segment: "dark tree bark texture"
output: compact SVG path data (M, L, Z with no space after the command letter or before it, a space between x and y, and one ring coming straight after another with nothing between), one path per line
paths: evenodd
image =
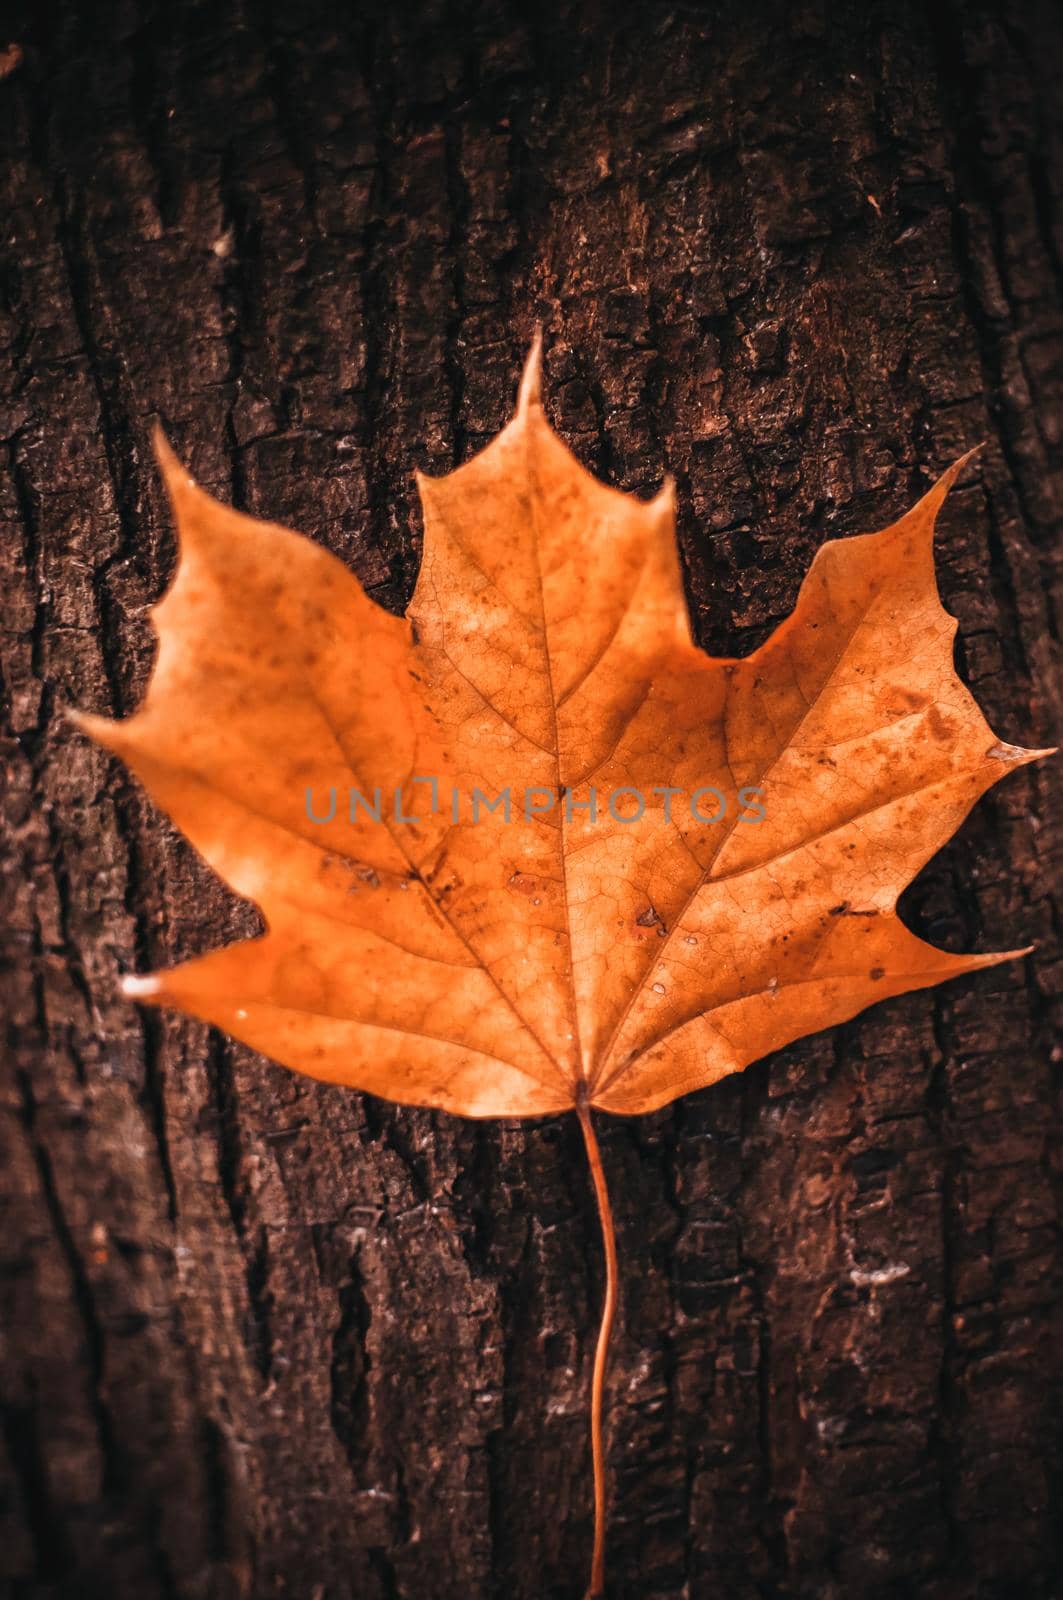
M384 606L402 608L416 575L421 529L411 469L449 470L503 425L534 324L545 326L547 408L579 456L608 482L645 494L675 474L689 603L703 645L744 653L786 615L819 543L887 523L961 450L987 441L939 524L940 588L961 622L958 663L1002 739L1043 746L1056 735L1063 410L1063 16L1048 0L523 5L39 2L7 11L0 85L2 672L6 789L1 1304L4 1370L0 1562L13 1597L172 1600L580 1600L592 1528L586 1402L603 1268L577 1120L482 1125L394 1106L294 1077L206 1029L124 1004L115 977L204 951L256 926L119 768L63 721L64 705L127 714L143 690L154 647L147 611L169 581L175 542L148 444L156 418L201 480L222 498L300 529L341 555ZM1061 970L1052 897L1052 764L1011 775L904 897L915 930L954 949L1038 946L1030 958L886 1004L654 1116L600 1126L626 1277L611 1382L611 1600L1060 1596L1059 1121L1049 1031Z

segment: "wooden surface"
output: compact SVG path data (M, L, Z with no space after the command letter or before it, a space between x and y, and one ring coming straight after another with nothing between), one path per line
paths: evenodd
M298 1080L196 1025L141 1014L117 997L115 976L196 953L255 927L117 767L62 721L66 703L119 714L136 704L154 649L146 614L172 569L173 539L147 443L157 418L200 479L225 499L297 527L343 556L382 603L399 610L413 587L421 535L410 473L462 461L507 418L532 326L545 326L547 406L580 458L611 483L646 493L674 473L691 610L703 645L741 653L785 616L819 542L887 523L963 448L987 445L939 524L941 592L961 622L958 662L1001 738L1031 746L1059 739L1057 667L1063 400L1063 18L1046 2L513 6L119 3L14 5L3 27L23 57L0 83L0 591L5 790L0 1305L4 1370L0 1563L14 1597L140 1600L580 1600L590 1543L591 1487L585 1409L601 1281L597 1228L576 1119L476 1126ZM1059 1128L1049 1026L1061 969L1051 889L1060 831L1059 768L1010 776L904 897L911 926L954 949L1039 945L1031 959L887 1004L652 1117L600 1126L626 1279L612 1377L610 1600L1051 1598L1060 1595Z

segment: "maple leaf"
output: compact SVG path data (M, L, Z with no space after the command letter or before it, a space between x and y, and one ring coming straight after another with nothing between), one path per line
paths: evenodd
M935 516L966 457L886 531L825 543L814 559L791 617L748 658L711 659L692 643L676 550L671 485L647 504L603 486L580 467L543 416L537 345L527 363L514 419L484 451L444 479L418 478L424 517L424 561L406 618L380 610L338 559L299 535L224 507L195 485L159 437L158 454L181 540L177 578L154 612L159 654L142 707L124 722L79 715L80 726L122 757L224 881L262 909L267 933L125 985L130 996L191 1012L295 1070L389 1098L482 1118L578 1111L606 1232L607 1295L592 1387L596 1541L590 1593L601 1592L604 1536L603 1371L616 1294L616 1247L590 1111L645 1113L880 1000L1024 953L952 955L917 939L896 916L897 897L993 782L1042 753L1000 744L952 667L955 624L937 598L932 549Z

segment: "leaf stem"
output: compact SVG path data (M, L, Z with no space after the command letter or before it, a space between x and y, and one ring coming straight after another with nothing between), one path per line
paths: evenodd
M581 1101L576 1108L583 1136L599 1214L606 1267L605 1291L592 1378L590 1420L595 1509L595 1534L590 1579L586 1600L600 1600L604 1593L604 1578L606 1519L606 1474L603 1429L603 1398L609 1346L618 1298L618 1271L614 1224L605 1175L589 1106Z

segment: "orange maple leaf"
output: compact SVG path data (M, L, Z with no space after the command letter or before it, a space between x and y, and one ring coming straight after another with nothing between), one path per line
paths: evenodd
M224 507L195 485L160 438L157 447L181 542L177 577L154 613L159 656L141 709L120 723L80 714L78 724L123 759L226 883L261 908L268 932L124 986L130 996L190 1012L295 1070L389 1098L482 1118L578 1111L606 1233L607 1296L591 1394L597 1533L590 1594L603 1587L605 1491L601 1415L605 1355L616 1297L615 1243L590 1111L647 1112L882 999L1025 953L951 955L916 938L896 916L897 897L993 782L1042 754L999 743L952 666L956 625L937 598L932 551L934 519L966 456L902 519L882 532L827 543L817 553L790 618L747 659L711 659L692 643L676 551L671 485L647 504L603 486L586 473L550 428L540 403L538 346L526 366L515 418L483 452L444 479L419 478L425 531L422 569L405 619L379 609L338 559L299 535Z

